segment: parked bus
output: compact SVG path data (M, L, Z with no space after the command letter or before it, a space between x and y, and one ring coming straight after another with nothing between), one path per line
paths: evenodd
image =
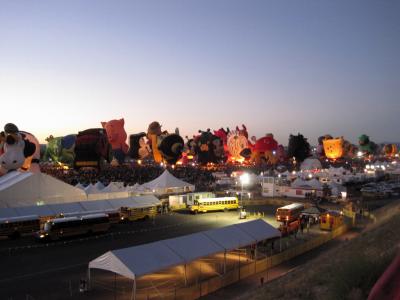
M295 221L287 223L282 223L279 227L280 232L281 230L281 234L282 236L286 236L290 234L295 233L299 230L300 226L300 220L295 220Z
M155 206L151 206L149 207L138 208L126 207L122 207L120 208L121 218L122 221L134 221L144 219L154 218L157 214L157 207Z
M102 233L108 231L110 227L110 223L109 216L103 212L98 214L86 215L78 217L77 216L71 217L67 217L51 219L46 222L41 230L36 233L36 237L40 240L57 240L64 237L68 237L86 234L98 233Z
M119 210L95 210L93 211L83 211L79 212L63 213L62 213L56 216L59 218L74 217L80 217L86 215L90 215L102 213L107 214L109 218L110 223L113 224L118 223L123 219Z
M31 234L39 230L40 230L40 220L39 216L35 215L30 215L26 216L15 217L5 218L0 218L0 236L6 236L10 238L15 238L20 236L24 234Z
M230 210L237 209L239 208L238 199L235 197L220 197L216 198L202 198L194 201L194 204L189 207L191 212L194 213L202 212L215 211L223 210L224 211Z
M276 220L280 222L290 223L298 219L299 219L301 213L304 209L305 208L303 204L299 203L292 203L292 204L281 207L276 210Z

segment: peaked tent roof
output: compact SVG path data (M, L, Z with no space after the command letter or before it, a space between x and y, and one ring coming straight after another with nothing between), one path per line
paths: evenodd
M74 186L77 188L79 188L83 190L85 189L85 186L83 184L79 183Z
M85 194L99 193L100 191L94 184L90 184L83 190L87 193Z
M188 183L175 177L167 170L165 170L159 177L140 186L140 189L144 190L146 189L153 190L171 188L190 187L194 187L194 185Z
M86 193L82 190L46 174L42 173L37 173L13 171L0 177L0 208L9 207L25 206L36 205L38 202L42 204L60 203L64 203L85 200L87 199Z
M183 259L185 263L187 263L196 259L214 254L220 252L224 252L224 248L216 243L206 235L201 232L162 241Z
M143 245L110 251L93 260L89 264L89 269L96 268L111 271L131 279L155 272L164 269L178 265L187 263L198 258L208 256L220 252L233 250L239 247L249 245L262 240L279 237L281 232L269 224L262 220L255 220L225 227L166 240L159 241Z
M232 249L242 247L251 244L255 239L242 230L236 225L231 225L229 226L215 229L203 232L204 234L220 245L226 249Z
M113 182L112 182L107 185L107 186L103 188L101 192L104 193L108 192L106 193L119 192L124 191L124 189L120 189L122 188L117 184Z
M134 280L137 277L154 272L158 270L181 264L182 263L182 259L162 242L153 242L155 243L146 244L138 246L116 250L107 252L89 263L89 268L108 270Z
M105 188L104 184L101 182L99 181L98 180L94 186L96 189L100 191L101 190Z

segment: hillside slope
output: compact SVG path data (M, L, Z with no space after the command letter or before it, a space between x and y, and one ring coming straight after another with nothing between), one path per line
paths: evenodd
M375 224L370 225L357 237L325 252L316 258L283 277L269 283L263 287L241 296L240 299L291 299L333 299L366 299L370 290L376 281L393 259L399 250L400 238L400 205L396 204L385 211Z

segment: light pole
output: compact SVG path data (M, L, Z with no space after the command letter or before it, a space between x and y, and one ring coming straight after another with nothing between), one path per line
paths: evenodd
M243 189L244 185L245 185L249 184L250 180L250 177L248 173L243 173L240 177L241 187L240 204L240 212L242 211L243 207L243 198L242 200L243 194Z

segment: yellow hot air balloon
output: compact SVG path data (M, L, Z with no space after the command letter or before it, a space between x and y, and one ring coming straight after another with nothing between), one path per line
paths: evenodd
M343 138L335 138L333 139L327 139L323 140L323 145L325 153L325 156L330 159L337 159L342 157L343 155L343 146L344 142Z

